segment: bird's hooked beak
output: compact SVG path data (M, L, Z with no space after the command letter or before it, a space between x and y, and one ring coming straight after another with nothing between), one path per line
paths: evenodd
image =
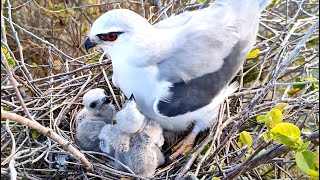
M88 36L87 39L85 41L85 48L88 53L88 51L89 49L94 47L98 44L93 42L92 42Z

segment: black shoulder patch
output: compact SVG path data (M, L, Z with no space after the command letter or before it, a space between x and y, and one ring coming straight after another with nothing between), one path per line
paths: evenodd
M238 43L233 49L230 55L224 59L224 63L222 67L218 71L204 75L200 77L193 79L189 83L181 82L173 83L173 87L169 88L172 95L169 102L159 101L157 108L160 114L170 117L172 117L180 115L197 110L209 104L216 95L225 87L229 84L232 79L238 71L244 60L246 55L242 55L241 52L240 43Z

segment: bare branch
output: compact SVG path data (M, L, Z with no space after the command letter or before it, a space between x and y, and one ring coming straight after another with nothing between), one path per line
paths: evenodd
M19 100L25 112L29 119L33 120L34 122L34 120L28 109L25 104L23 99L18 89L18 84L15 78L14 78L8 63L4 54L2 50L2 47L1 50L1 60L3 64L4 64L8 75L12 85L14 88L15 93Z
M10 112L2 111L1 114L1 119L9 119L24 125L37 131L41 133L55 141L61 145L68 151L78 159L80 160L87 171L91 172L93 171L93 167L92 165L86 158L83 154L71 145L71 143L63 139L56 133L53 130L43 126L36 121L31 120Z

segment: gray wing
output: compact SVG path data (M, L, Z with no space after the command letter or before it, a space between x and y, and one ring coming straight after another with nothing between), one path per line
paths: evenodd
M231 5L226 3L219 3L219 1L212 5L212 7L190 13L178 15L171 20L171 18L159 23L158 27L171 30L175 32L170 49L162 53L160 59L158 59L158 67L160 71L160 79L172 82L179 82L182 80L187 82L193 79L218 70L222 67L224 60L232 51L235 46L239 41L240 35L240 26L235 11Z
M169 48L160 48L162 52L159 53L159 57L150 58L151 64L157 63L160 73L160 79L172 82L179 82L182 80L186 82L202 76L206 74L215 72L221 69L225 60L235 49L240 41L247 41L247 44L241 44L240 50L246 53L249 51L255 39L257 32L257 28L259 21L260 12L258 0L217 0L209 7L201 10L183 13L177 16L171 17L160 22L153 26L164 32L174 32L174 34L168 36L173 37L168 44Z
M105 122L101 121L91 121L84 120L77 126L76 137L76 138L81 148L85 150L96 151L100 151L99 145L100 141L98 137L99 134L101 129L105 124Z
M159 60L157 65L160 73L159 80L170 81L173 85L170 89L171 95L168 102L160 100L156 106L155 111L163 115L171 117L183 114L190 111L194 111L209 104L212 100L221 90L227 86L239 70L252 46L255 41L259 19L259 7L256 0L243 0L235 1L227 0L223 1L217 0L210 7L196 13L192 14L192 18L182 27L180 32L175 39L171 49Z

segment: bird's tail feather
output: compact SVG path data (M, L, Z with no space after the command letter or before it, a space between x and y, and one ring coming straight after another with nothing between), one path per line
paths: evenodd
M239 87L239 83L236 81L234 82L228 86L225 92L226 96L227 97L234 93Z

